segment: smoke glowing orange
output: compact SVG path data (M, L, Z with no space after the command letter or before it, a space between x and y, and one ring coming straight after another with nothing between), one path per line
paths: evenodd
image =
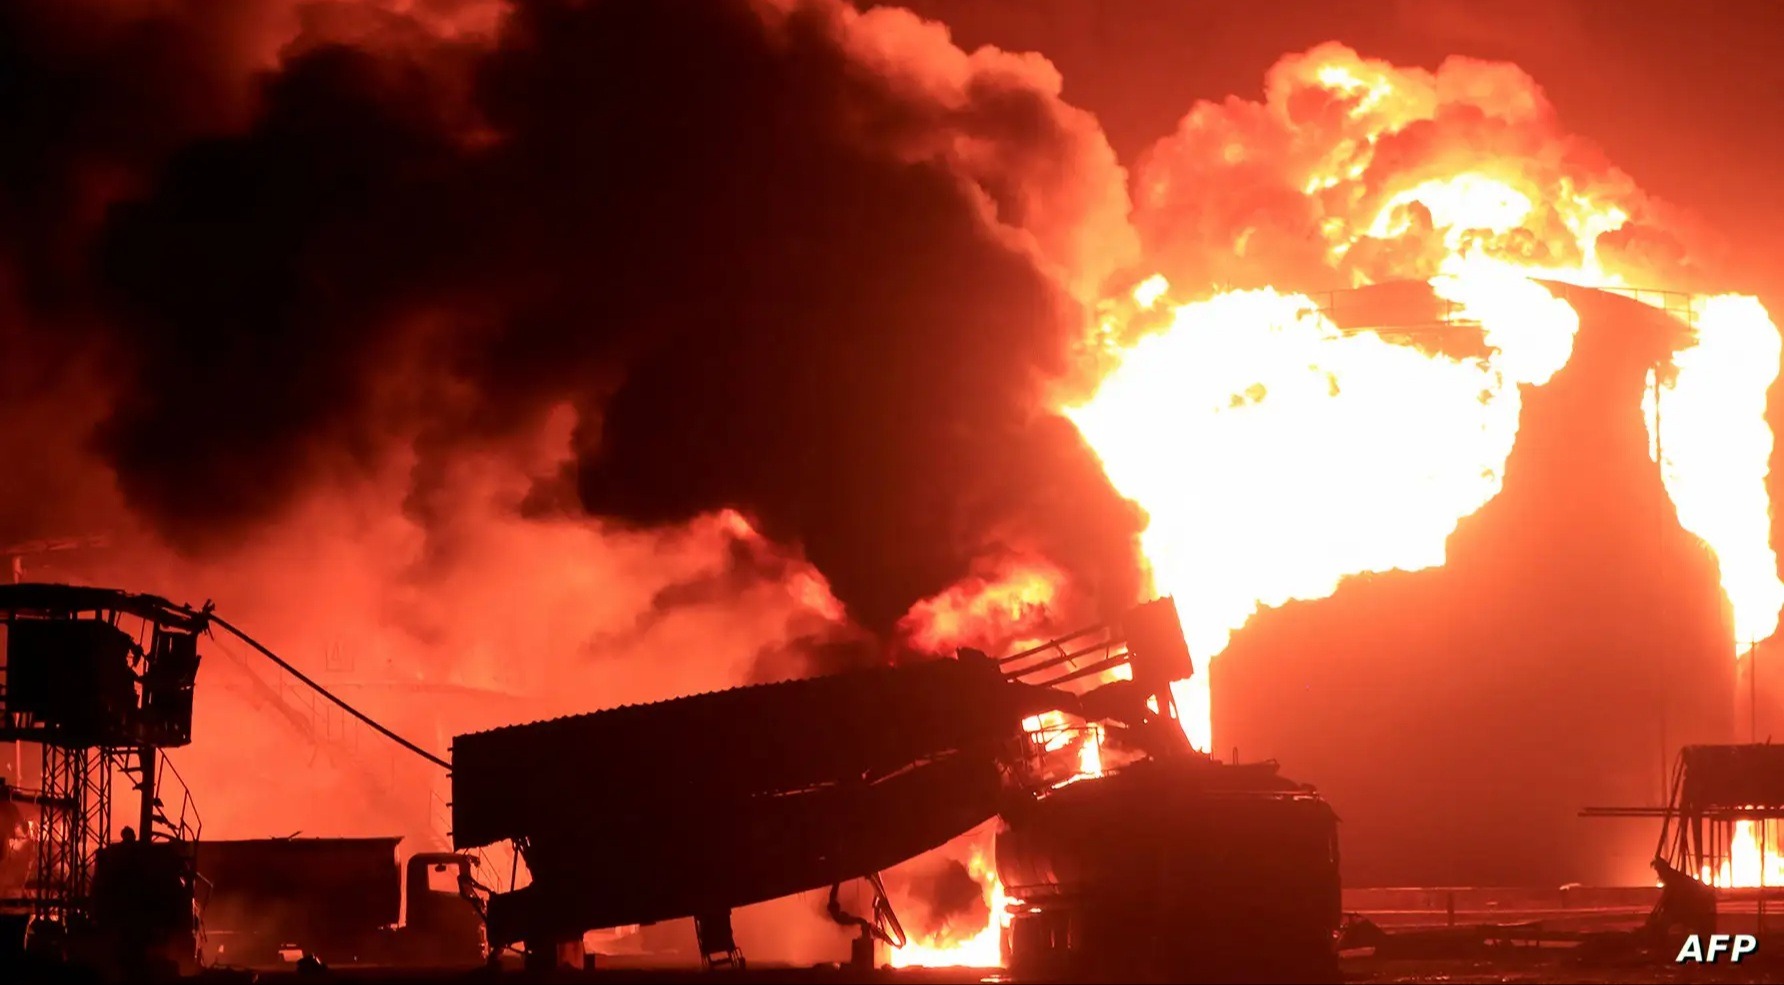
M946 654L964 646L998 651L1046 626L1065 576L1058 568L1040 559L1008 557L982 566L980 571L939 594L914 605L898 626L910 646L924 653Z

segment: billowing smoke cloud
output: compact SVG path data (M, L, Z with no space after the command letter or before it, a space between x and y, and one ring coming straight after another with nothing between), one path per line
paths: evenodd
M912 876L912 893L927 906L909 915L910 926L906 928L920 940L946 939L967 936L985 926L992 915L984 898L982 885L966 865L955 859L937 857L924 860L927 870Z
M141 188L152 169L189 140L246 120L248 90L245 63L235 54L254 32L251 4L207 4L213 17L200 17L200 5L166 6L155 16L124 16L102 1L23 0L0 8L0 206L0 379L8 399L0 407L0 456L8 463L0 487L0 545L65 530L107 501L108 476L84 462L79 451L102 405L89 374L95 317L88 254L109 202Z
M1675 289L1704 289L1708 243L1688 219L1647 196L1594 146L1562 128L1539 85L1516 65L1452 56L1434 71L1396 66L1332 42L1280 59L1266 75L1264 99L1198 103L1140 162L1135 180L1136 220L1149 260L1181 288L1258 287L1319 291L1398 279L1428 279L1468 236L1473 249L1537 268L1590 268L1641 279L1662 268ZM1434 193L1423 183L1464 174L1477 183L1507 186L1498 215L1482 217L1478 189L1467 217L1445 207L1459 204L1458 196ZM1596 242L1596 253L1583 256L1580 245Z
M1131 249L1121 172L1092 120L1058 101L1059 78L1039 59L957 50L940 29L894 10L863 15L830 0L784 4L536 1L515 6L495 38L450 37L392 13L347 18L337 6L303 10L304 32L258 86L252 121L221 136L143 151L153 181L113 206L93 247L104 296L112 401L97 434L127 503L183 549L205 552L283 515L313 486L360 478L412 448L419 454L410 506L424 518L452 454L529 434L551 406L570 402L581 416L575 465L529 500L650 526L678 524L716 508L740 508L773 540L801 548L860 622L879 629L963 574L974 557L1018 544L1057 561L1097 596L1120 604L1134 595L1133 514L1109 489L1075 432L1046 408L1045 385L1066 376L1085 321L1078 299Z
M40 309L77 302L85 287L83 254L109 200L126 191L176 149L199 136L239 121L246 108L245 63L237 56L253 29L255 4L194 3L168 7L158 16L125 16L94 0L23 0L0 9L0 64L6 71L0 91L0 119L6 120L6 139L0 146L0 243L9 280L23 299Z
M838 3L451 3L168 0L151 6L42 0L0 11L0 96L10 130L0 144L0 372L10 396L0 411L0 547L46 536L108 534L107 549L26 556L26 578L111 584L217 608L381 721L439 754L460 731L849 666L877 658L904 611L996 558L1031 555L1072 576L1075 603L1130 601L1137 586L1132 514L1048 396L1075 368L1085 298L1134 251L1123 176L1093 120L1058 99L1059 79L1042 59L958 50L940 29L896 10L862 15ZM443 777L303 696L238 643L208 642L193 747L173 753L212 837L404 834L412 849L440 844Z

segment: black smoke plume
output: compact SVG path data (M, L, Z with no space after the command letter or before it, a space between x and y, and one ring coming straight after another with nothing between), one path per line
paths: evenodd
M834 0L763 3L704 0L516 0L490 37L449 35L366 4L258 4L296 15L301 32L256 76L241 37L224 37L192 2L126 25L187 47L84 79L64 100L102 121L139 120L126 132L51 126L44 110L4 154L10 209L67 170L74 150L112 162L129 181L113 183L74 268L99 299L106 405L94 439L129 506L181 549L199 554L278 517L312 487L365 474L397 454L416 456L411 509L423 518L450 451L505 443L566 402L579 409L578 460L528 508L572 508L641 525L673 524L722 506L740 509L769 537L803 550L860 623L886 630L911 603L954 582L978 553L1015 546L1048 555L1104 605L1129 602L1139 587L1132 540L1140 519L1110 488L1074 429L1048 409L1047 384L1066 376L1086 319L1073 294L1084 243L1062 243L1057 231L1105 214L1122 177L1093 121L1057 100L1056 77L996 51L965 56L936 29L892 10L863 15ZM7 77L59 64L43 30L0 54ZM67 282L28 267L12 265L29 287ZM42 219L35 236L68 235L68 221Z

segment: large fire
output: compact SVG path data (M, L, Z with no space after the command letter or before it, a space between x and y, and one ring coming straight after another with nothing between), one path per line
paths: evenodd
M941 936L927 940L912 940L892 953L892 965L896 967L996 967L1002 964L1002 931L1009 925L1008 900L985 846L975 846L967 864L968 873L981 884L985 901L992 916L985 927L967 936Z
M1716 558L1738 660L1778 631L1784 588L1770 541L1768 397L1784 347L1770 313L1700 264L1691 228L1560 122L1538 84L1516 66L1454 57L1433 70L1399 67L1331 42L1279 59L1259 97L1199 102L1142 157L1123 161L1044 56L958 48L942 27L889 7L797 0L744 4L694 31L650 5L371 0L246 21L190 37L184 5L138 32L120 4L97 3L83 17L0 16L31 35L6 57L43 85L48 125L19 139L34 210L0 247L0 305L21 398L13 459L100 478L23 475L24 526L124 517L117 553L85 573L195 601L227 574L243 621L290 651L320 653L329 633L356 644L337 675L406 716L398 685L474 682L461 707L412 711L444 747L450 721L539 717L600 700L622 705L816 669L815 649L854 646L852 618L882 629L910 589L957 565L962 528L986 538L971 576L907 610L900 644L930 653L1021 648L1043 640L1101 586L1077 566L1029 541L1038 517L1069 516L1080 482L1038 483L977 441L940 456L913 454L957 433L1021 436L1036 378L1056 375L1051 406L1073 423L1117 490L1143 509L1148 592L1174 596L1199 673L1175 686L1176 711L1193 746L1213 750L1208 666L1263 611L1331 596L1353 575L1440 568L1457 525L1500 495L1527 398L1569 367L1582 319L1545 281L1626 292L1679 320L1683 344L1650 374L1643 401L1652 462L1680 521ZM366 807L356 767L312 766L329 793L294 803L236 784L209 819L230 837L289 830L293 810L347 831L386 812ZM997 965L1008 903L987 843L962 858L993 918L893 952L894 965ZM320 741L302 717L290 732L233 727L194 755L199 789ZM1070 784L1103 775L1123 752L1095 726L1048 714L1023 724ZM1432 325L1371 327L1342 316L1343 289L1426 284L1447 309ZM1784 883L1784 830L1742 823L1717 885ZM1060 372L1056 314L1066 296L1087 306L1075 372ZM935 509L885 478L946 485L965 464L978 471ZM162 548L233 523L255 535L192 555ZM236 726L265 699L239 674L245 699L199 705ZM665 112L602 97L618 78L665 96ZM846 537L895 503L912 509L881 538ZM91 43L57 44L62 22L103 26ZM759 372L805 350L840 365ZM925 542L906 572L883 555L905 538ZM537 450L508 441L552 406ZM984 386L937 386L938 367L984 377ZM715 86L681 64L729 66ZM36 352L38 333L80 341ZM941 407L910 430L899 416Z
M1778 849L1780 836L1784 833L1784 826L1774 820L1759 822L1745 820L1736 822L1726 858L1716 870L1705 864L1699 875L1705 883L1719 887L1784 887L1784 856Z
M1718 560L1739 650L1773 635L1784 596L1769 538L1770 504L1765 481L1774 440L1763 412L1781 357L1779 331L1756 298L1729 294L1680 298L1631 289L1666 286L1685 275L1664 252L1629 247L1652 235L1651 205L1631 181L1577 141L1560 134L1539 88L1515 67L1452 59L1435 72L1394 67L1332 43L1281 61L1269 74L1264 102L1198 105L1138 176L1140 198L1167 213L1177 182L1255 181L1259 168L1298 198L1302 225L1319 236L1327 285L1423 280L1453 306L1446 328L1477 330L1490 350L1484 358L1443 355L1376 332L1340 329L1315 296L1282 287L1315 279L1286 260L1282 283L1269 274L1272 252L1294 236L1255 215L1235 221L1230 255L1195 258L1242 284L1255 257L1268 282L1243 289L1177 291L1168 277L1154 274L1104 303L1093 348L1109 367L1091 396L1064 408L1102 460L1111 482L1150 514L1142 545L1156 593L1175 595L1192 651L1204 667L1257 612L1294 600L1324 599L1349 575L1442 566L1449 534L1497 493L1519 428L1521 387L1541 387L1567 364L1580 320L1570 305L1531 278L1625 291L1685 321L1691 341L1651 378L1646 401L1652 453L1682 525L1706 543ZM1739 830L1731 864L1713 877L1724 886L1781 882L1784 858L1749 825ZM1183 725L1197 748L1211 748L1206 673L1176 687ZM977 964L988 945L973 937L944 957L931 947L895 963ZM1208 225L1231 218L1202 210L1183 219Z

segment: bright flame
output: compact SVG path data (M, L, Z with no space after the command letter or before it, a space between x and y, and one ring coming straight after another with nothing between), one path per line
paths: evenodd
M1781 831L1779 821L1766 821L1762 832L1760 824L1748 819L1735 822L1728 858L1714 871L1706 864L1699 875L1703 882L1718 887L1784 887L1784 855L1780 855L1777 847Z
M1486 344L1496 350L1495 367L1513 382L1535 385L1546 384L1569 360L1579 321L1571 306L1522 273L1479 257L1458 255L1443 265L1444 272L1430 281L1438 296L1457 305L1450 317L1478 321Z
M1465 233L1482 229L1501 236L1520 227L1534 211L1534 205L1528 197L1503 181L1478 174L1466 173L1446 179L1433 179L1391 197L1379 213L1368 231L1369 236L1380 239L1394 238L1408 231L1411 224L1409 209L1415 204L1424 208L1434 228L1444 230L1444 241L1453 251L1462 249Z
M1673 356L1673 377L1658 381L1651 371L1644 401L1652 457L1660 462L1664 484L1683 527L1703 539L1717 557L1721 583L1731 606L1737 656L1777 631L1784 590L1776 575L1778 560L1769 540L1771 507L1766 481L1774 438L1764 415L1767 391L1776 378L1781 352L1780 334L1763 306L1752 297L1726 295L1693 299L1694 341ZM1762 844L1758 825L1745 820L1736 823L1729 858L1713 876L1706 868L1703 878L1719 887L1784 886L1784 859L1775 823Z
M890 963L894 967L960 967L985 968L1002 966L1002 933L1011 923L1008 898L984 845L975 845L967 865L969 874L980 884L992 918L984 928L963 939L944 934L928 940L911 940L902 948L892 950ZM1059 752L1077 742L1077 772L1052 786L1056 789L1086 779L1103 776L1102 747L1104 732L1099 723L1076 724L1060 712L1051 711L1023 719L1022 726L1041 753Z
M1065 575L1051 564L1034 558L1008 557L981 564L976 572L941 593L914 605L900 621L898 629L915 650L942 655L961 647L978 647L991 652L1002 652L1014 640L1025 638L1047 624Z
M964 939L909 940L903 948L892 949L890 963L894 968L927 967L993 968L1002 966L1002 934L1012 921L1008 913L1009 901L993 865L982 849L976 848L968 862L968 872L982 886L986 903L993 917L984 928Z
M1444 543L1459 521L1497 494L1517 429L1520 382L1534 382L1559 353L1563 362L1578 322L1570 308L1527 280L1534 292L1503 293L1480 316L1507 324L1499 354L1483 360L1434 356L1370 333L1347 334L1317 310L1311 299L1270 290L1231 292L1177 308L1169 329L1144 338L1126 352L1089 403L1065 411L1099 454L1114 486L1147 509L1152 519L1141 540L1158 592L1174 594L1192 652L1207 661L1261 608L1330 595L1346 574L1421 569L1444 563ZM1177 688L1178 707L1192 742L1205 751L1211 746L1205 673ZM1473 292L1446 282L1453 299L1470 300Z
M1102 762L1102 751L1103 729L1100 724L1092 723L1087 726L1086 734L1079 749L1078 774L1072 779L1102 777L1104 773Z
M1157 593L1175 594L1188 641L1205 666L1260 609L1329 596L1347 575L1437 566L1455 525L1497 495L1518 427L1521 386L1545 385L1570 359L1579 317L1530 277L1612 289L1677 280L1677 266L1606 248L1609 233L1657 236L1648 201L1627 177L1554 126L1553 114L1535 82L1514 67L1454 58L1434 72L1397 67L1332 43L1282 60L1269 72L1264 103L1198 104L1139 175L1140 205L1184 222L1159 228L1165 254L1179 225L1196 276L1273 277L1271 262L1305 280L1425 280L1454 307L1450 319L1477 323L1490 353L1477 359L1426 352L1373 332L1343 332L1307 297L1273 288L1224 291L1181 303L1157 274L1130 292L1134 306L1106 303L1097 335L1111 368L1090 400L1064 409L1102 459L1111 482L1151 516L1141 542ZM1763 410L1781 356L1778 330L1755 298L1726 295L1663 308L1692 326L1695 338L1648 396L1650 428L1659 419L1656 456L1683 526L1703 539L1716 555L1741 645L1773 634L1784 597L1770 540L1770 501L1764 484L1773 440ZM1272 228L1253 211L1224 212L1196 189L1223 186L1240 202L1280 202L1283 187L1305 198L1305 213ZM1206 673L1177 688L1180 715L1194 745L1211 748ZM1298 259L1308 236L1323 240L1327 270L1309 273Z
M1767 391L1776 378L1781 354L1780 335L1763 306L1753 297L1726 295L1697 300L1695 342L1674 355L1674 378L1660 383L1658 400L1651 384L1643 404L1652 448L1658 441L1664 483L1683 526L1711 546L1720 565L1722 584L1734 613L1734 637L1740 650L1774 634L1784 602L1784 585L1777 580L1777 557L1770 544L1770 499L1765 485L1774 438L1764 416Z
M1141 309L1150 309L1163 297L1170 287L1164 275L1154 274L1135 287L1132 293L1133 300Z
M1152 224L1159 271L1102 304L1090 347L1108 369L1091 397L1062 408L1101 459L1111 483L1150 516L1141 544L1156 593L1175 595L1186 637L1204 672L1175 687L1179 716L1197 748L1212 748L1207 664L1259 610L1329 596L1348 575L1438 567L1455 526L1498 494L1520 422L1521 387L1546 385L1571 359L1579 316L1532 278L1617 290L1679 281L1667 248L1677 245L1635 183L1579 141L1560 132L1540 87L1514 66L1452 58L1435 71L1401 68L1332 43L1281 60L1269 73L1263 102L1199 103L1136 173L1136 217ZM1665 487L1683 524L1714 551L1742 646L1776 631L1784 594L1770 540L1770 502L1765 483L1773 440L1763 410L1781 358L1778 329L1755 298L1727 294L1660 306L1692 328L1692 339L1650 389L1646 407ZM1368 285L1392 280L1425 281L1452 308L1441 331L1479 331L1486 353L1468 358L1415 348L1383 331L1346 331L1294 286ZM1745 828L1725 879L1784 881L1784 862ZM975 964L995 954L989 927L973 961L960 949L916 951L901 964ZM1175 298L1165 272L1242 289L1194 289ZM1081 747L1080 777L1100 769L1100 741Z
M1085 779L1104 776L1102 753L1104 730L1098 722L1081 723L1070 720L1060 712L1050 711L1023 719L1022 726L1039 753L1046 754L1061 751L1077 743L1076 772L1051 786L1057 788Z

